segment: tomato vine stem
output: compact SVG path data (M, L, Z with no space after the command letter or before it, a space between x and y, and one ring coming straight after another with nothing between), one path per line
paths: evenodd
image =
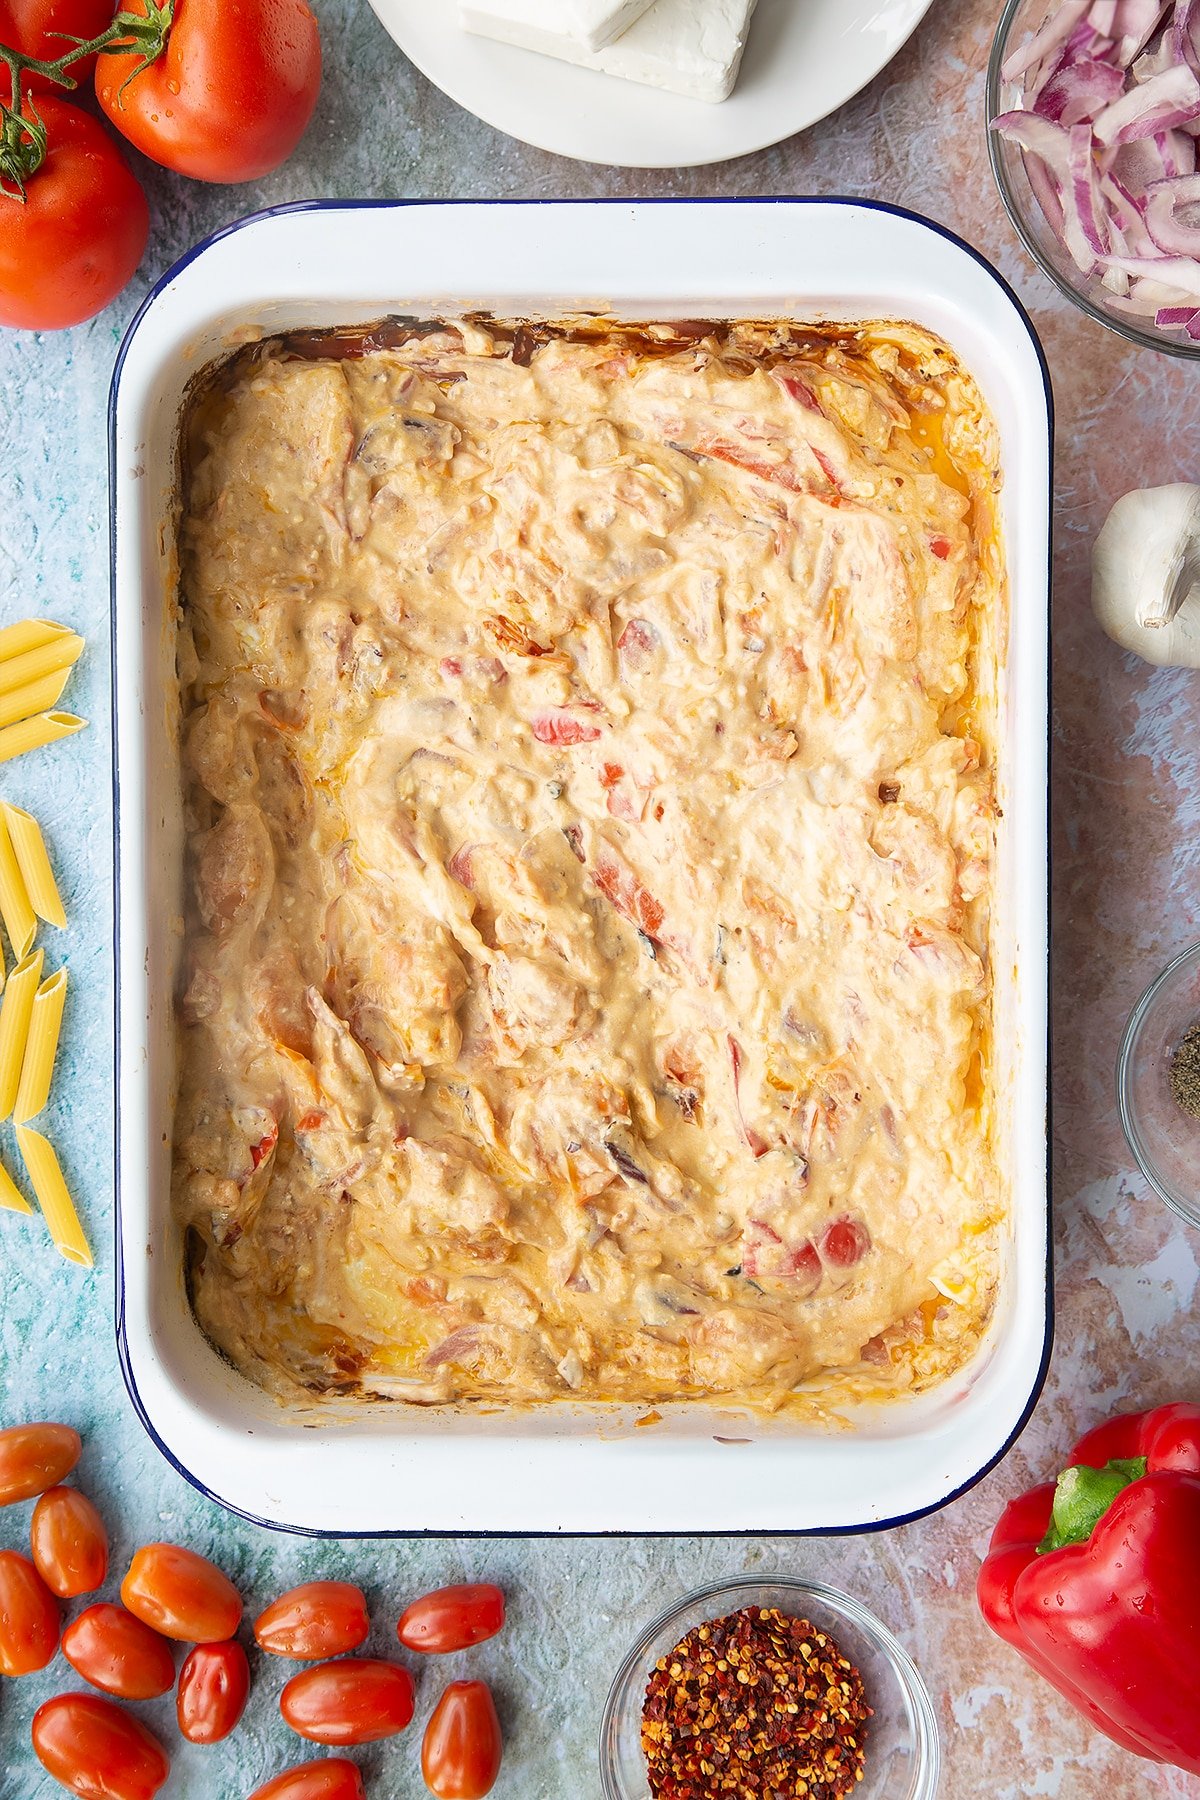
M27 182L45 162L49 136L32 98L25 90L25 78L34 74L69 92L79 85L70 71L72 65L90 56L100 54L134 55L138 59L119 90L118 101L131 81L160 57L165 49L173 21L175 0L143 0L145 13L119 10L104 32L89 40L70 37L67 48L57 59L33 58L0 42L0 63L7 72L9 99L0 103L0 197L24 202Z

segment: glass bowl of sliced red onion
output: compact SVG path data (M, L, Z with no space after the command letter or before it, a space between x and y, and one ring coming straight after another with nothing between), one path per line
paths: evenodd
M1052 281L1090 316L1138 344L1185 357L1200 357L1200 0L1008 0L993 45L987 84L990 158L1003 201L1025 247Z

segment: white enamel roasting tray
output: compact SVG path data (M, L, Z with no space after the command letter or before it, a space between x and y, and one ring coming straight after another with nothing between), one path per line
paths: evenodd
M112 412L114 687L118 807L118 1341L131 1397L162 1452L199 1488L255 1521L312 1533L755 1532L846 1530L889 1525L939 1505L981 1476L1020 1431L1040 1390L1051 1334L1047 1208L1047 691L1050 434L1048 380L1036 337L1013 295L975 251L918 217L862 202L783 200L673 203L315 204L259 215L208 240L167 274L131 326L114 373ZM358 325L392 312L444 316L485 307L501 317L558 317L594 306L637 320L686 317L909 318L944 336L978 379L999 423L1005 479L1002 510L1011 584L1011 628L1001 687L1001 821L996 985L1003 1152L1013 1207L1002 1299L982 1349L968 1367L922 1398L854 1414L849 1429L827 1431L693 1403L664 1409L662 1423L638 1429L634 1412L560 1404L529 1411L419 1409L383 1404L288 1411L245 1382L201 1337L185 1297L181 1244L168 1209L173 1043L171 1001L180 909L181 832L173 704L172 567L177 428L188 382L251 330Z

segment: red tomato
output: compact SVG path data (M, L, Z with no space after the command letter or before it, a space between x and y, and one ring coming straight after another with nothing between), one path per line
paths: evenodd
M50 1590L62 1599L96 1591L107 1577L108 1545L104 1524L92 1501L76 1489L56 1485L41 1496L36 1504L31 1521L31 1546L34 1563Z
M91 41L105 31L117 10L116 0L0 0L0 42L28 56L45 61L56 60L68 50L70 37ZM90 78L96 58L91 57L72 63L69 72L76 81L85 82ZM26 91L64 92L42 76L25 75ZM7 99L10 89L6 71L0 69L0 81Z
M369 1622L365 1598L359 1587L336 1581L315 1581L288 1590L256 1619L253 1632L260 1648L269 1653L304 1660L315 1660L335 1656L359 1647L369 1635Z
M38 96L37 109L48 131L48 150L41 166L28 182L25 202L0 195L0 325L28 329L57 329L80 323L102 310L128 283L142 258L150 227L145 195L107 131L92 117L54 98ZM13 1452L13 1463L30 1484L0 1493L5 1501L25 1498L61 1481L79 1456L79 1439L67 1426L40 1426L23 1429L60 1435L42 1442L47 1462L23 1461L24 1450Z
M13 1551L1 1551L0 1556L0 1674L15 1677L41 1670L52 1660L58 1647L60 1627L59 1611L54 1598L29 1560Z
M96 71L96 91L102 107L113 124L148 157L180 173L211 182L246 182L270 172L291 154L309 123L320 88L321 50L317 23L305 0L240 0L232 21L226 0L178 0L165 52L121 90L136 67L135 56L102 55ZM145 0L128 0L127 11L145 14Z
M380 1660L349 1658L304 1670L286 1683L280 1698L280 1712L294 1731L312 1741L336 1747L371 1742L396 1734L409 1724L413 1713L414 1691L411 1675L403 1667Z
M58 1484L79 1460L82 1446L79 1434L67 1426L49 1423L33 1423L0 1431L0 1507L33 1497ZM3 254L3 215L0 215L0 258ZM0 294L0 310L4 299Z
M191 1742L202 1744L216 1743L228 1736L240 1720L250 1692L250 1670L246 1653L235 1639L224 1643L198 1645L187 1655L180 1674L176 1702L177 1718L182 1735Z
M248 1800L365 1800L365 1790L360 1772L354 1763L342 1758L329 1758L295 1766L270 1780L251 1795Z
M481 1800L492 1790L500 1769L503 1748L501 1731L490 1689L481 1681L468 1681L449 1684L431 1716L423 1739L421 1765L425 1784L439 1800Z
M237 1588L218 1568L199 1554L172 1544L151 1544L136 1552L121 1588L121 1598L128 1610L165 1637L198 1643L221 1642L233 1636L241 1619L243 1604Z
M443 1588L430 1593L413 1603L401 1616L397 1629L399 1640L407 1649L427 1654L441 1654L468 1648L495 1636L505 1623L505 1603L502 1589L492 1584L463 1584Z
M32 1745L41 1764L53 1777L83 1800L152 1800L169 1777L170 1761L156 1738L141 1723L108 1700L93 1695L65 1694L46 1702L35 1713L32 1724Z
M129 1700L146 1700L167 1692L175 1683L175 1664L168 1641L122 1607L109 1603L99 1603L86 1609L66 1627L62 1639L63 1654L79 1675L93 1686L113 1696Z

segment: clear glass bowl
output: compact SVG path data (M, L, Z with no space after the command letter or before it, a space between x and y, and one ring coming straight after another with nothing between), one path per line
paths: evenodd
M1153 319L1135 319L1110 304L1113 298L1097 277L1084 276L1052 230L1031 187L1022 150L989 128L991 119L1020 105L1019 86L1002 81L1001 66L1010 52L1037 28L1060 0L1007 0L993 43L986 80L987 134L991 166L1010 221L1028 252L1056 287L1085 313L1133 343L1183 358L1200 359L1200 345L1177 331L1158 330Z
M751 1605L774 1607L789 1616L803 1617L827 1632L862 1673L867 1702L875 1712L867 1732L864 1779L853 1790L854 1800L935 1800L940 1774L940 1743L935 1714L926 1687L912 1660L888 1630L857 1599L820 1584L780 1577L771 1580L743 1579L700 1589L684 1597L645 1628L620 1666L607 1699L600 1730L600 1773L604 1800L650 1800L640 1734L642 1708L647 1685L656 1662L698 1624Z
M1127 1141L1146 1180L1164 1202L1188 1222L1200 1227L1200 1124L1177 1104L1170 1089L1169 1067L1177 1045L1190 1026L1200 1024L1200 942L1178 954L1149 987L1132 1011L1119 1051L1117 1067L1117 1093L1119 1113Z

